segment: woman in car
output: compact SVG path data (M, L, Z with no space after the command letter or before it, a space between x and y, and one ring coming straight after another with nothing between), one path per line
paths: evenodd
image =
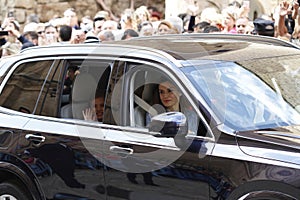
M197 133L198 122L198 118L194 110L191 105L187 103L186 99L174 84L168 80L162 80L158 86L158 88L159 104L154 105L154 107L157 111L158 113L169 112L181 112L186 116L188 123L189 130L189 134L193 134L196 135ZM146 116L146 125L150 124L151 118L152 116L148 113ZM154 96L156 96L155 93Z

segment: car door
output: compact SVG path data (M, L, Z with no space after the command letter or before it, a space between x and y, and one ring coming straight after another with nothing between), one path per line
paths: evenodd
M192 102L184 88L175 78L174 76L159 64L151 64L147 62L140 63L120 62L116 62L113 69L109 85L109 91L107 104L110 108L105 111L111 118L106 122L114 125L112 129L105 133L104 148L104 163L107 167L105 174L106 186L108 199L209 199L209 188L213 179L208 170L209 155L213 146L213 141L205 123L201 122L199 112L196 112L196 131L188 137L192 140L184 140L177 136L177 141L172 137L163 137L154 132L150 131L146 124L145 114L141 121L141 116L146 109L150 107L155 108L155 105L150 103L155 97L154 93L149 93L160 78L169 78L175 82L194 110L198 107ZM143 111L138 114L139 110Z
M24 127L22 133L19 138L19 142L17 151L20 157L29 167L33 171L44 194L47 199L105 199L103 171L103 165L101 161L102 135L99 131L100 123L87 121L79 117L79 108L72 104L71 109L73 115L66 118L60 114L60 110L68 103L82 106L89 104L88 98L93 97L95 90L91 89L97 87L96 82L89 78L96 74L87 69L98 67L104 67L102 72L110 65L107 62L101 63L95 60L90 62L85 60L56 60L38 61L31 63L25 63L24 70L18 73L23 75L27 81L28 87L24 87L20 92L24 100L19 102L19 107L22 102L28 103L28 98L36 97L36 103L30 107L29 104L22 105L24 112L35 114L29 116L30 119ZM63 88L67 69L75 65L84 65L79 74L74 81L73 86L75 91L68 97L84 95L88 99L83 99L79 102L72 102L71 98L66 103ZM87 86L88 87L92 90L86 91ZM21 78L17 76L14 81ZM30 74L28 68L31 68ZM27 94L28 90L32 92Z

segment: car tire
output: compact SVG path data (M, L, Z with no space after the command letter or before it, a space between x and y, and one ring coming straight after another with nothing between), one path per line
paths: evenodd
M287 184L281 182L271 181L259 180L261 181L257 181L246 183L242 185L232 192L227 199L230 200L240 200L238 199L253 200L294 200L299 198L300 192L298 189L291 186Z
M28 196L21 187L16 184L15 184L8 182L4 182L0 184L0 199L11 200L30 200L30 198L28 198Z

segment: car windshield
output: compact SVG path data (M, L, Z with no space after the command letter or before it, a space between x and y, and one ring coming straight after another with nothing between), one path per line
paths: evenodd
M238 131L245 130L252 130L266 128L271 128L277 126L292 125L296 125L300 124L300 76L299 69L300 57L286 56L285 57L267 58L262 59L237 62L202 60L195 60L183 61L183 71L219 119L227 125Z

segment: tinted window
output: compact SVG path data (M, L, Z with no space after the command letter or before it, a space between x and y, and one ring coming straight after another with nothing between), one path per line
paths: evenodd
M63 86L61 102L61 112L60 116L63 118L71 118L97 122L103 122L103 118L104 106L108 84L109 77L110 77L112 61L102 60L91 60L88 59L84 60L70 60L66 61L66 69Z
M104 123L115 125L116 124L120 125L122 124L121 117L122 114L120 108L122 100L122 89L124 78L123 76L125 72L126 68L125 62L116 61L113 66L113 68L111 76L109 82L108 93L107 91L106 105L104 113Z
M206 135L206 129L198 130L199 118L188 99L184 94L186 93L180 89L181 88L171 77L161 70L158 69L151 66L134 64L132 67L134 72L130 73L130 84L129 97L133 97L129 102L129 107L131 111L131 115L130 125L137 127L147 127L151 121L151 118L156 115L161 113L174 111L181 112L187 117L188 121L189 130L191 135Z
M62 84L60 83L62 82L63 66L62 64L58 65L58 62L54 62L52 67L47 78L40 95L35 114L39 115L55 117L57 116L58 105L59 101L59 96Z
M49 69L51 68L53 61L38 61L36 62L32 62L24 63L17 67L9 79L2 91L0 99L0 105L4 107L28 113L34 113L36 105L36 102L40 94L41 89L44 84L45 80L49 74Z

